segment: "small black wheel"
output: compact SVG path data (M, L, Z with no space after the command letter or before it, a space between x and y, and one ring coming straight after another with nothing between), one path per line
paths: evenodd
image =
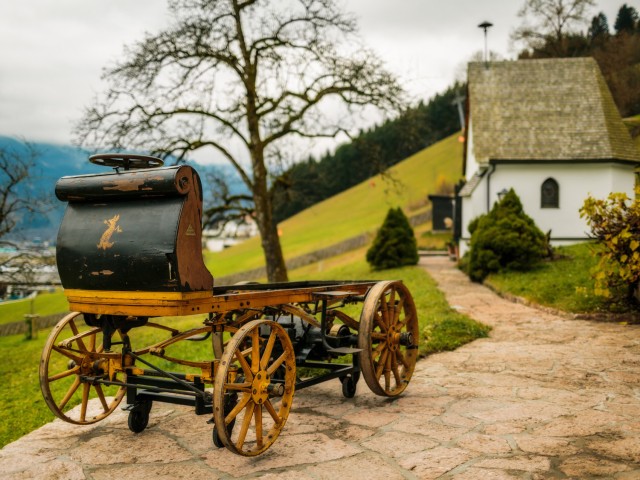
M225 412L225 416L227 415L234 409L238 402L238 396L235 392L227 396L225 400L225 404L224 408ZM216 429L214 425L213 434L213 441L214 445L218 448L222 448L225 446L219 436L217 428ZM235 417L227 426L227 433L230 438L235 424ZM243 377L239 377L239 383L244 382Z
M149 420L149 416L152 406L152 400L142 400L135 403L133 408L129 411L128 424L129 429L134 433L140 433L147 427Z
M213 431L213 443L215 447L219 448L223 448L225 446L224 445L220 439L216 428L214 428Z
M346 398L352 398L356 395L357 381L350 375L345 377L341 377L342 389L343 396Z
M145 430L148 424L149 420L149 414L148 410L144 409L134 409L129 412L128 421L128 428L134 433L139 433Z

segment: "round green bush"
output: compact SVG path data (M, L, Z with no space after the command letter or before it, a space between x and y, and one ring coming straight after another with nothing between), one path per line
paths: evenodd
M525 214L521 202L512 188L499 203L498 201L489 213L481 216L471 222L469 228L471 235L469 256L467 266L467 272L473 281L483 281L490 273L502 270L528 270L540 261L548 252L545 236L530 217Z
M367 251L366 260L374 270L380 270L400 267L407 265L413 265L417 264L419 259L414 232L402 210L399 208L389 210L383 224L379 230L370 249Z

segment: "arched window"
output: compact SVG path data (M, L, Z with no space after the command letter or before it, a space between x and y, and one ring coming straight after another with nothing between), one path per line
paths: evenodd
M552 178L548 178L542 183L541 190L541 208L559 208L559 186L557 181Z

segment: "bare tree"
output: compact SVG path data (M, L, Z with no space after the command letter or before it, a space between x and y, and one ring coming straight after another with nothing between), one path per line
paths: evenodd
M35 165L36 151L32 145L25 143L14 148L10 146L0 148L0 245L13 244L6 239L7 235L13 232L21 217L35 212L37 207L36 202L24 190L25 185Z
M595 0L525 0L525 4L517 14L522 19L522 23L511 35L512 41L523 44L527 48L541 48L545 46L553 46L555 56L562 56L566 51L566 36L576 32L576 27L587 25L590 8L595 6Z
M233 165L250 191L270 281L285 281L287 274L276 225L272 217L272 203L269 192L269 163L279 155L284 138L333 137L348 128L346 114L372 106L388 111L401 108L401 89L393 77L384 69L380 59L361 44L353 16L341 11L335 0L289 0L285 1L253 0L170 0L171 26L155 35L149 34L126 51L125 59L103 73L110 87L86 112L77 129L78 142L86 145L147 150L165 157L171 155L180 161L196 150L211 148ZM348 112L331 117L336 105L343 105Z
M7 145L0 148L0 247L17 247L16 240L19 240L17 229L20 221L35 213L43 211L44 205L44 199L36 198L28 188L28 181L32 177L38 154L36 147L29 143L16 141L15 145ZM39 251L27 251L20 249L16 254L4 254L0 256L0 267L2 271L2 280L11 282L32 283L33 270L42 263L44 258Z

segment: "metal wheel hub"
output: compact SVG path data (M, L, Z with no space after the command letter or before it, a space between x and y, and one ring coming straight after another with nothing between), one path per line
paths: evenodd
M387 340L386 340L388 347L391 351L397 351L401 340L401 333L396 331L395 326L391 326L388 330L387 335Z
M267 400L269 396L270 384L270 377L266 371L267 370L261 370L255 374L254 379L252 383L252 400L257 404L263 404Z

